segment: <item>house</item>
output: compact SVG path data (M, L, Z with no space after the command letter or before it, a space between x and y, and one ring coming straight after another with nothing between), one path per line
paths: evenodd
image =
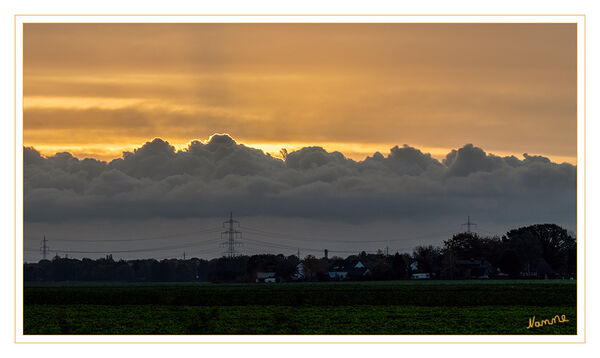
M331 268L328 273L330 279L337 280L343 280L347 278L348 274L348 270L345 266L341 265L342 266L338 265Z
M278 282L278 280L275 272L257 272L256 275L256 283L274 283Z
M340 263L336 264L329 269L328 272L329 279L334 280L359 279L363 279L371 273L370 269L365 266L359 259L355 261L348 261L344 263Z
M301 261L296 267L297 272L291 276L291 279L294 280L299 280L304 279L304 273L303 264Z
M410 270L413 271L418 271L418 263L419 262L415 261L410 264Z
M350 269L349 272L349 276L353 277L354 278L361 278L370 275L371 272L370 269L365 266L361 261L357 261Z
M363 279L370 275L371 273L370 269L365 266L362 261L358 260L352 260L345 263L344 269L347 273L347 278L352 279L358 280Z
M363 269L365 268L364 264L360 261L357 261L355 265L354 264L353 268L358 269Z

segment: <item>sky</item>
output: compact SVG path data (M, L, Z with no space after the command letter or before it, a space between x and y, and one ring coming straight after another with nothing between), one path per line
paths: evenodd
M312 144L339 151L356 160L403 143L420 148L441 160L449 151L470 142L498 154L537 154L576 165L576 24L24 24L24 145L33 146L46 155L66 150L77 156L111 160L157 136L182 149L193 139L206 140L214 133L227 133L244 143L277 155L281 148L298 149Z
M24 24L24 214L25 260L39 260L39 240L45 235L50 241L50 252L77 257L100 257L107 253L124 258L144 257L219 256L221 225L231 210L241 223L245 253L270 252L320 254L324 248L343 256L363 250L409 251L418 244L440 244L455 234L470 215L481 235L501 235L508 229L535 223L555 223L576 231L576 28L574 24Z

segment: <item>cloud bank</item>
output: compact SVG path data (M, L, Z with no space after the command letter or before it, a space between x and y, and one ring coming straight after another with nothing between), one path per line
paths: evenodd
M378 152L362 161L354 161L337 152L328 152L319 147L307 147L288 153L282 160L236 142L228 135L214 135L208 142L192 141L186 149L178 151L167 142L157 138L109 163L91 159L77 159L67 152L44 158L35 148L24 147L24 220L31 222L55 222L84 219L125 219L219 217L230 210L244 215L330 219L358 222L396 219L423 221L437 220L458 215L470 215L502 223L525 220L576 223L576 167L567 163L557 164L544 157L524 154L524 158L496 156L470 144L450 152L441 162L411 146L394 147L385 155Z

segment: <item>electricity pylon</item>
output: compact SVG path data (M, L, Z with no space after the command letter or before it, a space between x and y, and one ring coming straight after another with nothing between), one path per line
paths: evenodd
M42 254L42 259L45 260L46 260L47 256L47 251L48 253L49 248L47 245L47 241L44 234L43 239L41 242L40 250Z
M232 212L230 212L230 217L228 221L223 222L223 227L228 229L221 233L221 240L225 240L220 244L228 249L223 254L230 258L241 255L236 249L236 246L241 245L241 242L235 240L241 240L242 232L234 229L236 225L239 229L240 225L239 221L233 220ZM226 235L226 240L223 239Z
M467 233L471 233L471 226L477 226L477 224L470 221L470 216L468 216L468 218L467 222L462 224L461 227L462 228L463 226L467 226Z

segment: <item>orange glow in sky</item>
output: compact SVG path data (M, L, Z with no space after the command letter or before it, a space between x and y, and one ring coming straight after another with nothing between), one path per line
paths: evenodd
M576 24L24 24L24 143L49 155L60 151L107 160L121 156L157 136L182 149L194 138L205 139L214 133L230 133L237 141L276 155L282 147L291 150L308 145L319 145L330 151L337 150L354 159L362 159L376 151L387 153L392 146L406 143L441 159L449 150L471 143L495 154L537 154L576 164Z

